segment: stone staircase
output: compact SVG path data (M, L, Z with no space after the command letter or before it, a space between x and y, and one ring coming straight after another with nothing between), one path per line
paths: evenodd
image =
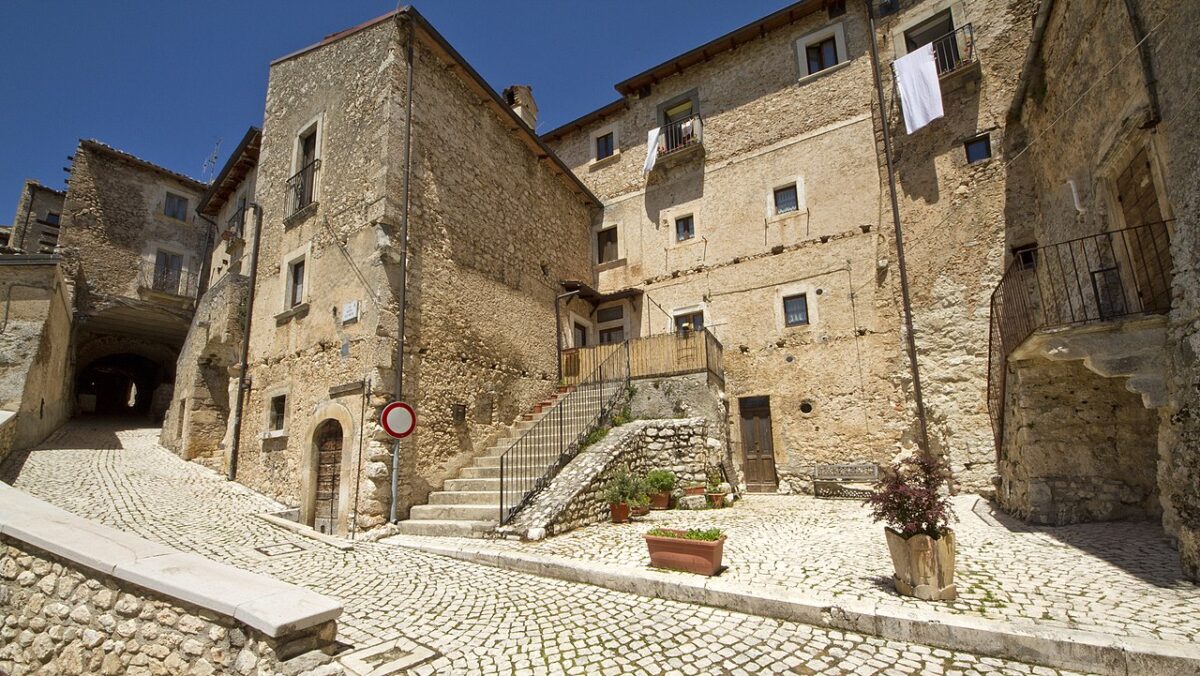
M399 534L437 536L481 537L498 526L500 513L500 457L542 419L552 414L566 396L575 390L565 386L534 406L469 465L461 469L456 478L446 480L442 490L429 493L427 504L412 506L409 519L397 524ZM518 477L534 479L543 476L550 465L562 452L557 435L531 440L538 457L545 461L532 461L517 469L522 470ZM600 397L602 392L598 389L594 394L590 391L575 392L575 399Z

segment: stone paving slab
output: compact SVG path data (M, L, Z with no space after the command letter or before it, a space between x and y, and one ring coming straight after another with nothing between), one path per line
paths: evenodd
M398 664L405 673L507 673L564 674L620 673L981 674L1069 674L1045 667L736 612L632 594L484 566L383 544L360 542L349 551L281 529L254 515L281 510L282 506L197 465L183 461L156 444L157 429L123 430L97 420L73 423L6 472L20 488L75 513L187 551L304 586L343 602L346 610L339 622L339 639L385 664ZM273 544L289 554L267 557L258 549Z

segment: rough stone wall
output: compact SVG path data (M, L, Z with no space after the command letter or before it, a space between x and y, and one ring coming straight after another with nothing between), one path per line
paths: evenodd
M678 485L706 482L706 472L723 458L724 441L711 435L712 427L705 417L661 420L639 420L611 429L605 438L586 448L561 471L546 489L518 514L505 530L529 537L558 534L583 526L608 520L610 516L605 491L616 470L625 465L634 476L643 476L652 469L666 469L676 473Z
M41 242L44 234L53 238L54 234L43 225L51 211L62 216L65 193L40 185L37 181L27 180L23 186L12 223L9 246L27 253L49 253L53 251L44 251Z
M138 298L138 278L144 268L154 269L156 245L161 245L184 254L183 268L185 275L199 274L208 238L208 226L192 212L206 186L166 172L149 168L95 142L82 141L76 151L65 201L60 240L75 289L77 309L90 313L105 296ZM188 219L182 222L164 214L167 191L188 198Z
M71 342L71 307L59 264L0 265L0 300L4 305L4 322L0 329L0 409L15 412L9 443L0 443L0 461L12 450L26 448L41 441L68 418L71 412L70 385L67 373L68 355Z
M1088 370L1081 362L1036 359L1012 362L1007 406L1009 413L1000 463L1001 482L997 498L1004 509L1032 522L1057 525L1093 521L1157 517L1160 512L1156 484L1157 414L1142 407L1140 396L1127 390L1122 379L1102 377Z
M0 614L5 618L0 633L0 671L9 674L57 673L62 674L186 673L277 674L287 669L277 652L276 642L228 617L174 603L138 587L64 563L39 550L7 538L0 538ZM332 640L333 622L314 630L313 635L326 634Z
M232 402L230 373L238 366L240 354L249 280L242 275L225 274L207 290L198 303L193 321L178 360L176 370L177 376L171 404L164 419L160 442L186 459L197 460L216 470L225 470L224 444Z

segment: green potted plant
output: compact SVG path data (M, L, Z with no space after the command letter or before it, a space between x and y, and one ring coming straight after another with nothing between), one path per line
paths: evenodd
M631 505L639 502L644 494L641 484L630 473L626 465L620 465L615 469L611 478L605 489L605 497L610 507L612 523L624 523L629 521Z
M656 528L647 532L644 536L648 549L652 566L712 576L722 569L723 546L727 537L717 528L684 530L661 528Z
M876 484L866 502L870 506L874 520L885 523L885 534L894 569L894 583L898 593L926 600L953 600L956 596L954 577L956 538L948 523L954 518L947 488L950 472L948 465L941 458L918 455L904 458L893 464Z
M700 496L705 494L706 483L700 482L691 482L684 485L682 488L684 496Z
M645 480L646 486L650 501L650 508L656 510L664 510L669 508L671 493L676 483L676 477L674 473L668 470L656 469L647 473Z
M630 501L631 512L631 516L641 517L648 515L650 508L650 498L647 494L644 485L643 485L638 495Z
M710 468L707 473L708 481L705 493L707 497L709 505L714 508L719 508L724 506L724 502L727 491L722 490L722 481L719 472L714 468Z

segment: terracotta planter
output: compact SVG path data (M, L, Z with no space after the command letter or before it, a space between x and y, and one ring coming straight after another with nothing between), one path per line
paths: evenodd
M723 545L726 539L725 534L715 541L702 541L679 538L644 535L648 548L652 566L694 573L709 576L716 574L722 567ZM673 531L681 534L685 531Z
M650 509L655 510L664 510L669 509L671 495L670 491L666 491L650 495Z
M705 491L705 486L701 485L699 486L692 486L684 487L683 490L685 496L693 496L704 495Z
M623 503L616 504L610 504L611 517L613 523L628 523L630 516L630 505Z
M955 562L956 540L953 531L948 529L940 538L935 539L923 534L916 535L906 538L892 528L885 528L885 533L895 572L893 580L898 593L926 600L952 600L956 598L956 590L953 579Z
M640 505L638 506L633 506L631 509L631 515L633 516L640 517L648 515L650 509L649 505Z
M705 493L710 506L714 508L719 508L724 506L724 500L727 493Z

